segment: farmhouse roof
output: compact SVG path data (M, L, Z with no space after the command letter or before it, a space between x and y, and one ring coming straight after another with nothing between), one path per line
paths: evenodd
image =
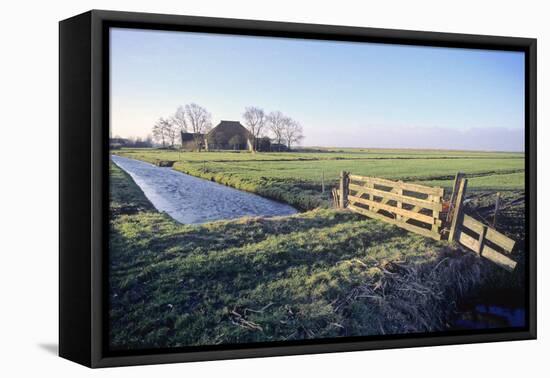
M219 124L211 130L208 134L212 135L216 133L231 134L243 134L249 137L251 136L248 130L238 121L221 120Z

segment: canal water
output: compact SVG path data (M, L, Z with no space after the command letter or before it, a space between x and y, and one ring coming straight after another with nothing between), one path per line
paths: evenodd
M502 305L484 304L477 304L461 312L455 322L455 327L459 329L479 329L498 328L519 327L523 327L526 325L525 316L526 316L524 308L516 307L511 307Z
M152 164L128 158L112 155L111 158L114 163L129 174L151 202L157 210L167 213L178 222L186 224L195 224L221 220L234 219L249 216L261 216L266 217L290 215L298 212L296 209L286 204L275 201L256 195L182 173L169 168L158 167Z
M464 298L458 305L457 316L453 325L459 329L479 329L498 328L521 327L526 326L526 315L524 298L524 294L519 288L509 288L493 289L471 298Z

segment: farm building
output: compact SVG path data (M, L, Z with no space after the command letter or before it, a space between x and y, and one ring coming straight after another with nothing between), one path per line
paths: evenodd
M182 132L181 134L182 148L187 149L197 149L197 147L203 148L207 150L251 150L252 148L253 138L249 131L237 121L226 121L222 120L219 124L206 134L197 134ZM201 146L196 146L198 142Z
M204 134L183 132L182 130L181 135L181 144L183 149L189 150L193 150L202 149L205 147L204 140Z
M222 121L206 135L206 150L213 150L217 149L221 150L248 150L252 149L253 137L249 131L237 121Z

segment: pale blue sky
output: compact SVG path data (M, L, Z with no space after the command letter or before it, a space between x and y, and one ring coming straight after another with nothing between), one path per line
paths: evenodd
M301 123L306 137L302 144L309 146L442 148L522 151L524 147L524 53L495 51L273 38L125 29L111 29L111 134L126 137L147 135L158 118L172 115L178 106L194 102L206 107L212 114L214 126L221 120L241 120L245 106L260 106L266 111L281 110Z

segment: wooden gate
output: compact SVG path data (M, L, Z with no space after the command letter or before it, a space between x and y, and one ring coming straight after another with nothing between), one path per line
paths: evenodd
M509 257L515 245L515 241L464 213L463 206L468 181L463 173L457 173L451 197L447 203L443 201L444 189L439 187L432 187L379 178L354 175L341 171L339 189L333 189L334 203L341 208L348 208L357 213L392 224L418 234L438 240L456 241L463 246L507 270L511 271L515 269L516 262Z
M457 240L462 245L483 257L488 259L505 269L511 271L515 270L516 262L508 257L514 248L515 241L494 229L478 221L470 216L463 214Z
M455 240L463 246L498 265L506 270L513 271L517 263L509 257L515 245L515 241L487 225L486 225L463 212L463 203L465 196L468 181L462 173L457 173L455 180L449 213L447 219L449 226L449 235L448 240L452 242Z
M437 240L441 239L440 230L442 222L439 218L442 207L443 188L425 186L378 178L353 175L344 173L344 178L347 182L347 191L344 189L342 198L346 199L348 208L363 215L390 223L405 229Z

